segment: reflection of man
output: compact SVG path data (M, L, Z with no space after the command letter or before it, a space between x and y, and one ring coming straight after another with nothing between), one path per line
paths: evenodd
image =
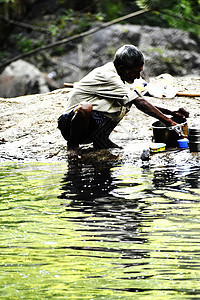
M75 164L70 164L68 170L68 171L63 179L62 188L64 191L61 198L65 198L76 201L74 203L72 202L70 206L76 205L80 205L79 201L87 207L87 205L94 205L93 200L104 197L106 198L109 194L110 191L114 188L113 186L110 168L110 166L100 167L96 167L98 168L92 166L88 167L79 166ZM81 208L84 209L84 207Z
M134 242L147 243L147 237L138 236L139 231L138 228L142 226L141 221L141 216L143 216L143 209L146 209L145 201L140 206L136 198L129 200L118 194L117 188L120 191L121 186L119 186L120 180L119 178L115 178L111 170L111 165L98 165L94 166L90 165L86 167L75 164L69 164L69 167L62 181L61 186L62 194L58 197L65 200L61 202L70 201L65 210L69 213L69 219L65 218L68 222L72 222L81 225L81 229L84 240L84 246L87 239L90 246L90 234L98 240L102 242L115 241L117 239L122 242ZM134 249L123 249L123 256L138 256L139 258L148 256L148 252ZM123 188L127 184L123 182ZM128 182L128 189L130 186ZM92 251L92 246L90 248Z
M110 133L128 111L133 103L139 110L147 114L156 118L163 122L167 126L172 126L177 124L165 115L174 115L177 113L166 109L155 107L145 100L141 98L139 98L137 94L127 83L132 84L135 79L139 79L141 71L143 70L144 60L143 54L133 45L125 45L119 49L116 53L113 61L95 69L77 83L75 84L73 89L69 94L67 112L59 117L58 126L63 136L68 141L68 148L72 154L76 154L80 143L93 142L94 147L100 149L105 148L118 147L109 138ZM180 110L177 112L185 117L185 111Z

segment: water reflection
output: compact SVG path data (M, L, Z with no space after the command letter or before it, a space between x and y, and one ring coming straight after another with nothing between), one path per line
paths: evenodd
M111 175L110 166L102 166L96 167L91 165L87 166L83 165L71 164L69 166L66 174L62 181L62 189L64 191L61 197L68 198L68 197L74 201L81 200L89 201L90 203L97 198L102 198L106 197L113 188L113 185Z
M0 278L1 296L5 299L91 299L135 299L139 300L156 299L198 299L200 295L199 280L200 257L199 252L200 237L199 232L200 216L200 168L198 160L188 160L192 157L185 151L185 155L159 154L151 157L148 168L142 168L140 163L136 164L136 160L117 164L73 165L69 164L26 164L5 166L1 168L1 208L2 226L0 231L1 247L1 269Z
M154 297L162 294L174 297L183 293L194 296L199 294L195 272L199 265L199 255L196 245L198 238L194 222L198 222L199 204L199 167L188 164L170 164L170 158L165 166L150 165L148 169L136 167L132 165L121 165L113 167L108 165L83 166L70 165L62 180L61 194L59 198L65 203L66 214L63 220L76 224L80 237L80 245L70 245L66 248L75 250L73 255L77 258L81 256L89 256L99 260L102 265L102 260L109 259L109 262L103 262L104 270L109 263L109 272L105 275L94 274L89 276L90 280L107 278L102 288L102 281L95 284L96 289L108 290L115 294L117 299L116 293L128 293L127 299L132 299L133 295L137 294L138 299L146 299L145 294ZM193 275L193 280L188 278L188 269ZM186 281L188 285L186 289L185 285Z
M94 165L84 166L70 165L62 181L62 193L58 198L65 199L71 199L71 203L67 206L66 211L69 212L73 211L82 213L81 217L66 217L66 221L69 218L73 222L84 224L83 233L87 228L86 240L116 243L121 242L127 242L135 244L144 244L148 241L146 237L144 238L140 235L141 224L144 220L143 211L145 209L145 205L141 205L137 200L127 200L122 197L116 196L111 192L121 186L121 180L113 177L113 169L111 172L111 166L107 165L92 166ZM144 258L149 256L148 251L120 248L120 249L111 247L100 250L110 252L118 252L119 257L128 259L139 258ZM132 265L131 261L128 265Z
M153 183L156 188L165 187L169 187L173 188L173 184L177 183L178 180L181 180L180 184L176 185L176 190L177 188L181 190L182 190L186 188L199 188L200 186L200 179L199 181L200 175L200 167L198 166L191 166L187 165L185 166L180 167L174 166L167 166L166 168L156 169L154 173Z
M165 187L169 188L174 186L175 184L177 188L183 189L187 187L194 187L199 188L200 161L199 157L200 159L199 153L192 153L187 150L174 150L176 151L171 151L161 154L156 154L151 157L151 162L150 167L153 172L153 183L156 188Z
M200 188L200 168L198 167L196 168L195 168L188 174L186 182L187 183L189 184L189 187L194 188Z

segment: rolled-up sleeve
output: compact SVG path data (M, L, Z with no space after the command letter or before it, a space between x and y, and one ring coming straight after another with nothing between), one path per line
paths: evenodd
M124 97L124 105L127 105L132 101L138 97L138 95L134 90L131 90L127 92L129 93Z

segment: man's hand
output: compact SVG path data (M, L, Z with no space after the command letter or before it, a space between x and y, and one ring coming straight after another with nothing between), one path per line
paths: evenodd
M169 120L168 124L166 123L165 122L166 127L172 127L177 125L177 123L170 119Z
M184 108L180 108L176 111L173 111L173 116L176 121L180 123L180 122L184 122L187 120L185 119L189 117L189 112L187 112Z
M179 108L178 110L173 112L173 115L176 116L188 118L189 116L189 112L188 112L183 108Z

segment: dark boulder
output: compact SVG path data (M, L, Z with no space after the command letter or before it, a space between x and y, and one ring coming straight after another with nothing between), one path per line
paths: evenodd
M115 52L118 48L125 44L133 44L139 48L144 53L145 59L145 68L144 68L146 76L156 76L162 73L169 73L173 76L199 75L200 55L200 43L197 38L193 38L190 33L176 29L134 25L124 25L116 24L100 30L90 35L85 37L80 41L78 46L60 58L63 64L67 63L69 67L65 67L64 82L70 82L77 81L84 75L94 68L112 60Z

